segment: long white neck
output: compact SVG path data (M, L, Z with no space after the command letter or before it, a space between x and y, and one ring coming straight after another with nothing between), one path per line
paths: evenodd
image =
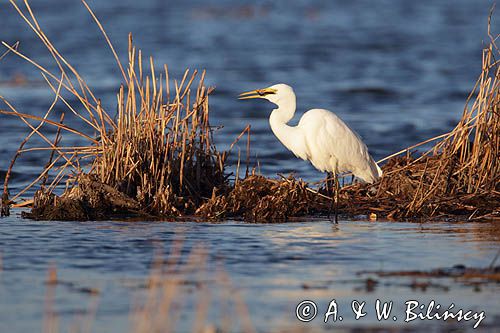
M296 99L295 95L293 95L275 102L278 107L272 111L270 118L271 128L273 125L273 123L278 124L278 123L285 124L292 119L295 113L296 109Z
M276 103L278 107L272 111L269 120L272 131L282 144L290 150L297 156L305 159L305 149L304 145L303 134L297 126L290 126L286 124L294 117L296 109L296 100L295 96L291 96Z

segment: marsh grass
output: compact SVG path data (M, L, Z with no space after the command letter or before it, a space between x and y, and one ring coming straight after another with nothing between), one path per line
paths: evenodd
M227 186L227 178L224 173L225 154L217 151L212 140L212 129L209 123L208 99L212 90L204 85L205 72L186 70L181 80L171 82L167 65L158 73L152 57L144 60L141 51L134 46L130 34L127 66L123 66L101 24L86 2L81 0L102 32L116 60L122 76L123 83L117 93L117 106L115 112L108 112L75 68L62 56L42 30L28 2L24 1L24 8L19 7L15 1L9 2L46 47L52 58L57 72L52 72L23 54L14 47L3 43L7 50L27 61L38 69L55 96L52 105L43 117L20 112L4 98L0 97L8 109L0 110L1 114L16 116L30 128L31 132L22 142L7 172L2 199L2 215L8 215L10 205L35 185L40 185L40 189L36 192L31 217L45 219L92 219L106 216L115 210L157 216L175 216L192 212L206 197L210 197L214 189ZM8 188L9 176L19 155L38 150L50 153L49 161L39 176L27 187L10 199ZM56 104L62 104L72 116L82 123L81 129L72 128L63 124L64 113L59 122L50 119ZM61 134L79 135L87 144L77 147L59 146ZM49 146L23 149L32 136L38 136ZM57 137L52 142L43 132L44 126L57 126ZM55 196L54 191L59 185L65 183L67 188L61 196ZM121 196L118 201L125 204L116 206L116 195ZM68 93L77 103L69 103ZM95 136L85 134L94 131Z
M358 184L343 189L342 198L344 212L351 214L363 211L376 213L383 217L393 218L443 218L456 217L469 220L499 219L500 215L500 68L498 60L500 52L496 44L497 36L493 36L490 30L491 12L488 27L489 45L482 51L482 71L473 89L468 98L460 121L452 131L408 148L386 158L387 162L383 169L384 175L376 186L376 195L369 195L370 186ZM433 141L437 141L433 147L419 156L413 157L412 150Z

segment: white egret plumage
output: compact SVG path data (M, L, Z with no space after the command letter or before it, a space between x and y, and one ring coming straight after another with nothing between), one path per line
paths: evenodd
M359 135L355 132L334 113L324 109L312 109L304 113L297 126L291 126L287 124L294 116L296 109L296 96L292 88L285 84L278 84L265 88L246 92L239 95L239 99L263 98L279 106L271 112L269 120L272 130L281 143L298 157L304 160L309 160L316 169L323 172L334 173L336 186L338 185L336 174L350 172L356 177L365 182L372 183L382 176L382 172L368 152L368 148L363 142Z

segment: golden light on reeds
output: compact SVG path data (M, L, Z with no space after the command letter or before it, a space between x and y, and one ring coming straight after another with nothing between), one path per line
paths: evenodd
M500 101L500 67L497 59L500 54L495 42L496 38L489 33L490 43L483 51L481 74L468 98L461 119L455 128L450 132L422 142L385 158L388 162L384 167L384 175L377 186L375 195L369 196L365 195L367 190L365 186L353 185L343 189L343 210L349 212L371 211L392 219L418 218L433 219L456 217L468 220L498 220L500 213L500 125L499 105ZM416 158L411 157L411 150L433 141L438 141L433 147Z
M224 172L225 154L217 152L212 140L212 130L209 123L208 98L212 90L204 85L205 72L186 70L181 80L172 82L166 64L162 73L157 73L152 56L144 66L142 53L133 46L131 34L129 38L128 67L123 66L101 24L88 5L82 1L101 30L119 66L124 82L118 91L116 117L109 113L82 78L76 69L69 64L50 41L41 28L28 2L24 2L24 11L12 0L13 7L44 44L55 62L58 72L52 72L20 52L15 47L2 43L8 50L39 69L47 84L55 95L53 103L43 117L21 113L10 103L0 96L10 110L0 110L2 114L16 116L31 129L31 133L24 139L11 163L5 179L2 206L2 215L8 215L8 207L37 183L42 185L34 204L35 208L58 199L52 195L55 188L65 180L77 185L81 176L89 174L93 181L110 186L136 201L149 215L174 216L194 210L204 197L210 197L214 188L222 188L227 182ZM17 157L21 154L36 150L49 151L51 155L43 171L29 186L10 198L8 190L9 177ZM59 122L48 119L58 102L62 102L70 113L82 122L82 130L63 125L64 113ZM78 147L59 146L61 132L76 134L89 144ZM57 127L58 133L53 143L39 128L46 124ZM25 144L34 136L40 137L48 146L24 149ZM72 95L79 103L75 105L68 102L68 98L63 97L63 91ZM84 198L97 204L100 198ZM33 126L28 120L39 121L39 126ZM95 137L88 135L89 130L96 133ZM87 160L91 161L90 166L84 166ZM50 173L52 181L46 185ZM78 190L70 194L77 195Z

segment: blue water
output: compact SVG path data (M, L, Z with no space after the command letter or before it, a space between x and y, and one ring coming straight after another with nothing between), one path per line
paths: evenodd
M476 224L432 224L378 223L343 221L336 226L327 221L264 225L229 222L221 224L192 223L112 222L75 223L67 222L32 222L11 219L0 224L1 246L3 261L0 289L0 332L30 332L40 329L45 306L47 269L54 265L62 283L56 287L56 310L61 319L61 328L66 328L87 312L93 299L99 300L94 326L96 332L121 332L127 329L132 305L137 298L147 293L145 288L156 252L164 253L167 260L174 240L181 240L183 251L173 258L184 261L195 246L202 246L207 253L206 268L200 265L181 287L178 295L181 317L174 332L190 331L195 306L200 301L203 287L192 287L198 283L210 290L210 314L207 322L220 324L221 309L226 301L219 294L223 289L214 267L221 265L230 277L232 287L240 293L248 307L253 326L260 331L281 331L300 324L295 317L295 306L302 300L314 300L324 313L330 299L336 299L346 319L334 325L341 328L383 326L399 329L427 326L442 330L447 327L472 328L472 323L413 322L408 324L403 323L404 301L414 299L424 303L433 299L446 306L454 302L460 308L486 311L486 319L479 328L498 324L500 312L496 295L500 290L498 284L484 285L476 292L474 286L448 279L441 280L424 278L418 281L431 281L438 285L424 292L410 287L413 279L380 279L373 291L366 292L365 277L356 275L360 271L370 270L431 269L461 264L471 267L484 267L490 264L498 249L498 235L490 235L486 225ZM377 323L372 310L376 299L395 302L394 314L401 315L399 322ZM351 300L367 301L368 317L356 322L350 312ZM301 326L315 330L324 328L320 314L315 320ZM100 294L92 296L81 291L82 288L97 288ZM177 274L166 274L165 279L176 279ZM165 315L166 326L170 317ZM235 323L231 331L238 330Z
M220 149L227 147L248 123L252 126L252 162L267 176L291 172L311 181L324 177L307 163L299 161L274 138L266 121L272 106L264 101L237 101L237 93L281 82L293 85L298 98L298 114L314 106L333 110L364 138L375 160L430 137L449 131L460 117L465 100L481 69L481 49L485 45L487 17L492 1L481 0L431 1L390 0L314 1L193 1L89 1L114 43L121 60L126 61L127 33L133 32L135 43L159 65L167 63L173 76L180 78L185 68L207 70L206 83L217 87L210 100L212 124L225 126L214 135ZM156 243L167 252L173 239L182 234L187 250L199 242L207 248L209 272L220 260L247 304L253 324L261 331L284 331L298 324L293 309L301 299L311 298L323 306L333 297L347 310L352 299L366 299L370 304L378 297L395 300L401 313L401 302L409 298L451 300L465 308L486 309L489 326L481 324L484 330L494 330L500 311L497 285L486 285L479 291L460 282L444 281L449 290L436 287L423 292L409 288L410 281L382 282L369 294L358 271L377 269L429 269L457 264L488 266L498 249L498 238L484 225L377 223L344 221L337 227L324 220L274 225L248 225L232 222L220 224L186 223L38 223L22 220L17 213L0 221L0 253L3 259L0 289L0 332L29 332L41 329L45 300L47 268L56 265L60 279L69 283L56 286L56 308L64 331L68 331L77 316L87 313L92 298L80 288L99 288L97 314L93 328L97 332L121 332L128 329L130 308L134 295L146 293L142 285L149 274ZM108 110L115 109L115 94L121 81L117 65L95 25L80 1L33 1L32 6L41 26L61 52L80 72ZM54 99L37 70L11 54L0 61L0 95L10 100L20 112L42 115ZM0 39L12 44L20 40L20 50L50 69L55 69L48 53L7 2L0 1ZM27 129L16 119L0 116L0 181ZM44 154L34 154L20 158L10 187L13 194L33 179L47 161ZM371 315L361 322L348 318L336 326L347 330L372 326L396 329L415 329L398 322L380 323ZM431 321L417 323L432 331L444 331L457 326ZM192 320L185 310L174 331L189 331ZM216 300L208 318L217 324L222 301ZM318 318L302 327L314 331L326 328ZM196 291L186 288L186 303L196 304ZM204 285L217 290L216 278L208 278ZM80 129L82 125L68 115L67 123ZM67 135L65 144L79 144L79 139ZM500 32L496 15L493 22L493 31ZM58 103L54 119L65 109ZM470 322L457 327L470 329ZM35 138L31 147L41 143Z

